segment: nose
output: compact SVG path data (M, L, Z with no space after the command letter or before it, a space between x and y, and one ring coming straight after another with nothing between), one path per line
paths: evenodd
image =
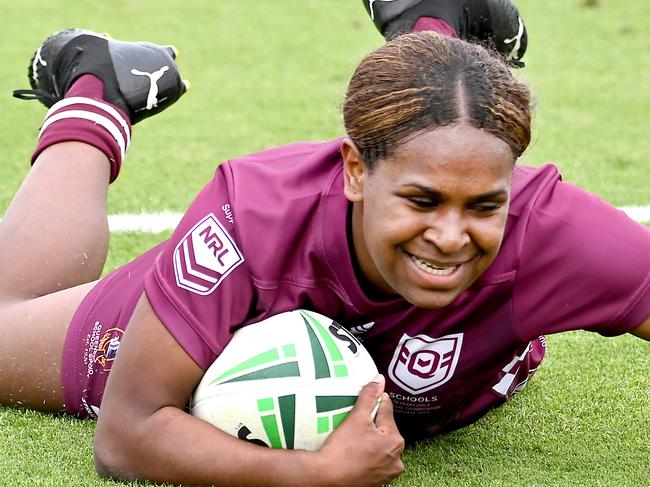
M454 210L449 210L442 212L433 212L430 217L427 227L423 234L425 240L434 244L440 252L447 254L452 254L461 250L470 242L470 238L466 222L461 213Z

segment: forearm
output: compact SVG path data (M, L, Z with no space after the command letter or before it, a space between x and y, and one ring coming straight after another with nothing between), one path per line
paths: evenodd
M254 486L258 485L271 486L314 485L327 484L323 476L327 471L321 471L316 467L317 453L313 452L271 449L252 444L230 436L177 408L169 406L161 409L143 420L129 422L99 421L95 443L95 464L99 474L123 480L145 479L157 482L167 482L187 485Z
M203 375L201 368L187 355L153 313L145 296L138 305L120 346L119 357L113 365L102 402L95 436L95 461L98 474L125 480L139 479L188 485L257 486L376 486L385 484L402 473L403 465L400 457L404 445L393 419L391 400L384 394L374 422L371 416L384 387L381 376L364 387L353 409L318 452L270 449L235 438L186 413L184 408Z

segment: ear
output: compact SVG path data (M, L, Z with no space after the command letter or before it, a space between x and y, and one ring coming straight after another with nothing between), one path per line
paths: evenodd
M363 200L363 189L366 176L367 177L368 171L362 155L359 150L351 139L346 138L342 141L340 150L342 155L344 167L344 193L347 199L352 202L359 202Z

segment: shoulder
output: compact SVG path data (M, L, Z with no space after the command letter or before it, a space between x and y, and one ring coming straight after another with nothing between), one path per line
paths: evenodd
M562 183L562 178L556 166L549 164L538 167L534 167L522 165L517 165L513 171L511 200L509 211L509 215L518 217L527 214L532 208L537 207L540 203L544 201L545 196L551 193L558 183Z
M229 173L232 179L232 183L238 187L244 188L260 184L267 187L275 185L284 185L289 191L289 184L293 182L301 182L300 187L304 188L317 183L321 179L327 177L340 166L341 158L340 152L341 138L319 142L299 142L271 148L244 156L232 159L223 164L220 169Z
M505 244L516 257L516 284L515 300L520 317L524 316L529 324L540 322L535 331L551 332L577 328L592 329L605 333L619 333L633 325L634 319L624 315L637 307L641 298L640 292L650 276L650 229L630 219L626 214L596 195L562 180L554 166L545 166L537 169L524 169L513 199L511 226Z
M573 255L577 259L584 257L593 258L597 256L611 260L613 256L622 252L632 254L647 253L647 249L650 244L650 230L629 218L625 213L595 194L564 181L555 167L551 165L546 165L539 168L522 167L513 180L513 197L511 205L511 215L517 219L518 232L524 243L538 247L541 242L545 243L544 248L556 252L559 256L570 250L579 251L580 255Z
M337 189L335 181L341 172L340 138L325 142L302 142L274 148L227 161L220 168L222 182L227 186L227 192L234 219L243 225L252 224L265 226L265 222L299 218L316 210L322 197Z
M325 210L328 204L344 199L342 191L342 163L340 153L340 138L324 142L305 142L279 147L231 160L224 164L221 181L227 188L227 198L219 206L228 208L228 216L239 244L251 267L252 274L259 279L270 279L275 276L307 273L308 266L303 261L322 254L324 226L331 232L345 231L346 211L334 213Z
M221 164L207 191L220 196L210 198L211 204L222 212L243 246L265 245L277 240L287 241L292 231L302 232L316 222L314 216L319 210L325 197L340 193L342 164L340 152L341 138L322 142L300 142L273 148L229 160Z

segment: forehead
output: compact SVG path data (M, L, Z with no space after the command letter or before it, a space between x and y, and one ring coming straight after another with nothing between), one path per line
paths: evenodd
M379 162L377 168L381 168L390 179L396 183L405 185L412 184L424 185L436 190L450 190L467 192L478 191L490 191L504 186L508 188L514 162L514 158L508 145L498 137L468 125L460 124L451 126L438 128L418 134L394 150L391 156Z

